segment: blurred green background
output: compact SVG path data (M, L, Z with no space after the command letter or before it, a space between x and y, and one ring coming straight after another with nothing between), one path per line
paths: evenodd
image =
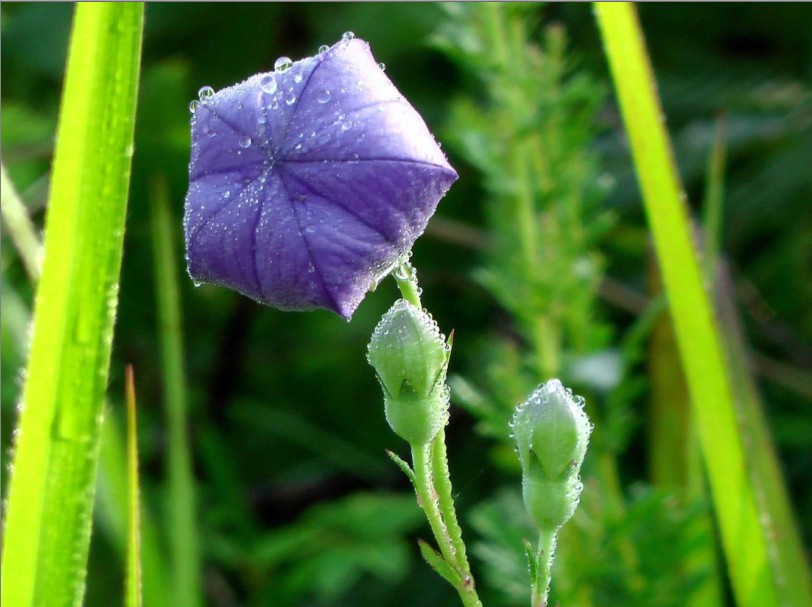
M426 305L446 332L454 328L455 403L448 432L452 476L467 541L476 545L474 572L499 571L494 527L516 503L519 470L508 447L488 431L490 418L466 389L474 387L508 401L546 378L533 373L534 364L509 363L528 349L520 313L488 278L505 258L488 251L487 242L510 239L510 228L494 220L494 204L514 179L476 161L476 153L499 155L499 142L460 107L487 107L489 82L437 35L454 31L461 49L476 32L459 12L431 3L253 4L231 3L190 4L148 4L129 213L109 394L109 422L123 427L123 365L134 364L138 390L143 499L164 537L166 439L149 207L154 180L165 178L172 203L178 259L182 259L182 217L189 153L189 102L203 84L219 89L271 68L277 56L305 57L349 31L370 42L374 55L442 142L460 177L413 251ZM196 473L205 601L210 605L453 605L454 593L419 560L414 539L429 536L403 475L387 460L383 450L407 451L385 424L379 387L365 360L366 343L377 321L397 295L391 280L369 295L350 324L324 311L297 315L266 308L223 288L193 286L184 271L180 275L192 453ZM721 119L725 125L727 161L720 240L763 401L807 551L812 545L812 100L812 10L807 4L750 4L742 5L640 5L641 17L689 203L701 218L709 155ZM611 421L625 513L607 539L582 520L583 568L567 564L562 540L561 604L582 605L572 587L593 588L594 604L678 605L693 581L656 591L659 571L642 568L643 591L597 558L612 554L612 537L627 537L643 562L675 549L696 513L707 511L701 496L690 499L655 475L651 425L652 371L645 358L663 344L641 319L651 311L652 260L642 207L591 8L584 3L516 8L532 42L566 33L564 83L588 79L584 92L568 99L519 97L529 111L564 108L563 116L589 113L584 132L569 135L554 149L589 154L584 196L593 201L582 221L602 226L577 246L601 258L594 305L581 307L572 325L595 323L607 335L582 346L564 339L562 375L582 391L595 390ZM71 4L2 4L2 161L37 226L42 226L72 8ZM2 244L2 407L3 471L7 466L33 292L9 237ZM101 511L91 550L87 606L118 603L123 567L115 536ZM490 604L519 605L508 587L483 591ZM524 371L524 380L500 376L501 369ZM639 497L654 486L660 492L652 502ZM518 538L526 523L517 512ZM590 461L588 454L585 473L589 493Z

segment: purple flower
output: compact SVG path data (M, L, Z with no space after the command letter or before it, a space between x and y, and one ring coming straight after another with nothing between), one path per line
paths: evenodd
M405 100L372 57L368 43L345 34L344 40L312 57L294 63L280 57L274 72L264 73L215 93L208 86L201 90L201 103L193 102L190 184L186 199L184 223L188 270L194 280L231 287L258 301L285 310L329 309L349 319L371 286L407 252L425 228L439 201L457 177L416 110Z

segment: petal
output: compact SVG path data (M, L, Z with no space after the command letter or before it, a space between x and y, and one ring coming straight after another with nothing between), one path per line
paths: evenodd
M294 63L289 70L260 74L211 96L200 105L192 120L192 154L184 223L189 273L195 280L231 287L261 302L286 310L329 309L349 319L372 284L412 246L456 176L418 113L404 99L376 63L365 41L342 41L321 55Z

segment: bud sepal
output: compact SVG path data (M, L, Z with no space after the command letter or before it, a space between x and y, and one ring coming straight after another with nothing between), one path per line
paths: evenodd
M397 301L383 317L374 331L368 349L368 360L375 370L384 393L386 419L394 432L410 444L427 445L445 425L448 419L449 390L445 382L447 366L450 356L450 346L429 314L402 299Z

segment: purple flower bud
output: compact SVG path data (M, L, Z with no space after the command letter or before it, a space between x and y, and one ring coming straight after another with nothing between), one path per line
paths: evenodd
M367 42L348 37L314 57L292 63L285 57L277 61L276 71L261 74L215 93L201 88L201 101L193 106L190 184L186 199L184 223L188 270L194 280L230 287L258 301L285 310L329 309L349 319L372 284L407 252L425 228L439 201L457 177L416 110L404 99L373 58Z

